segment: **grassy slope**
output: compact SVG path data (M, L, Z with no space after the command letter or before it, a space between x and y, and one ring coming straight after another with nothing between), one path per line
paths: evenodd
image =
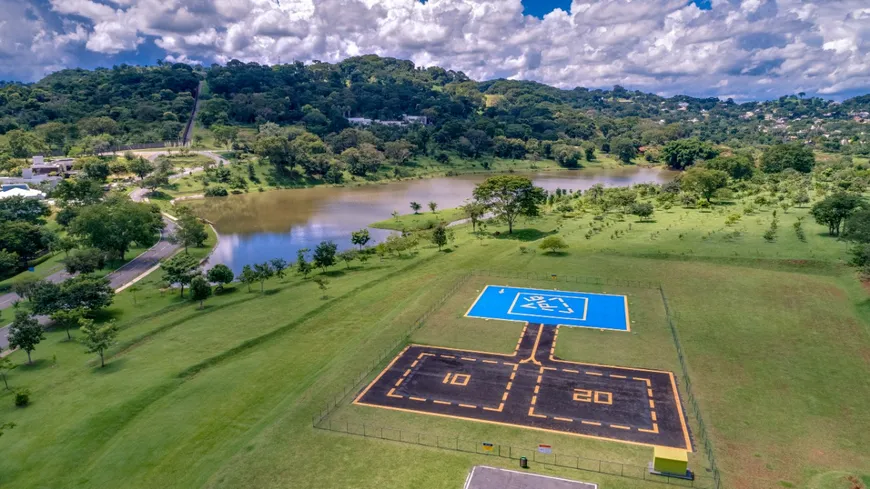
M821 235L822 228L806 222L807 244L794 238L790 221L807 210L798 208L781 217L779 241L771 245L760 238L770 213L744 219L742 238L724 239L724 215L676 209L656 215L657 223L612 220L606 231L586 240L591 215L570 219L550 217L519 225L519 236L534 240L553 230L566 237L571 247L563 257L520 251L520 245L534 249L536 243L507 238L475 240L461 228L454 252L440 254L427 247L415 258L374 259L350 272L335 272L325 302L314 284L295 277L268 283L266 296L239 290L210 299L204 312L154 288L155 278L143 283L134 306L130 292L121 293L109 313L123 329L107 369L98 369L78 344L63 341L63 333L53 331L34 353L37 365L19 368L10 375L11 386L32 388L34 404L26 409L13 409L10 393L0 397L0 420L19 424L0 439L0 480L14 487L256 487L459 488L472 463L506 465L510 461L318 431L310 427L311 416L452 285L464 268L488 268L661 281L680 319L678 325L698 396L722 467L733 487L772 487L780 479L802 484L836 469L870 472L870 420L861 413L870 400L870 387L864 380L868 364L870 311L865 292L839 261L847 247ZM598 332L574 331L559 338L560 354L567 358L609 360L641 366L673 365L673 353L657 331L621 343ZM517 336L510 326L463 338L456 330L462 322L431 321L414 336L417 341L459 346L473 343L483 348L508 349ZM521 430L485 430L477 424L444 425L422 415L390 420L432 430L534 444L536 438ZM572 439L556 446L571 453L640 463L649 455L620 444ZM637 481L535 465L535 470L597 482L608 488L647 487ZM653 299L640 294L636 320L658 317ZM451 311L472 299L460 295ZM24 355L16 352L11 359L22 363ZM626 232L611 240L614 229Z
M430 212L413 213L400 215L396 218L392 218L370 224L369 227L394 230L398 231L409 230L409 231L430 229L443 222L449 223L463 219L467 217L464 211L461 208L442 209L434 213Z
M518 160L498 158L484 158L477 161L453 156L447 165L437 163L433 158L424 156L416 158L403 166L401 179L415 179L474 173L502 173L516 171L542 171L565 170L553 160ZM232 173L242 177L249 182L247 189L237 189L242 192L253 192L269 190L277 188L301 188L325 184L321 179L304 176L297 169L285 175L277 175L268 162L252 157L229 166ZM175 197L202 194L205 188L200 180L201 176L191 175L175 180L166 190L171 197ZM371 181L383 181L396 180L391 167L384 166L376 175L371 175L369 179L352 175L345 172L343 185L351 186L367 184ZM593 162L582 162L587 168L613 168L622 166L620 162L606 154L601 154ZM210 135L202 145L202 149L226 149L214 147L213 140ZM253 165L254 179L251 179L248 170L248 162ZM252 131L248 127L241 131ZM203 134L211 132L203 129Z

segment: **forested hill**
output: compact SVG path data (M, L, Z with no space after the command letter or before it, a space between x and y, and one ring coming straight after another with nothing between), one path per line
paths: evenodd
M199 118L202 125L235 125L258 126L271 121L280 125L300 124L321 138L349 127L345 115L391 121L404 115L428 115L430 125L406 139L431 141L472 157L489 151L495 138L524 142L558 141L577 146L588 144L607 151L615 138L626 139L636 146L657 145L688 136L733 146L796 141L830 150L862 154L870 153L866 133L870 96L857 97L840 103L796 94L765 102L737 104L730 100L681 96L665 98L616 86L611 90L576 88L568 91L533 82L502 80L476 82L463 73L435 67L418 68L408 61L369 55L334 63L291 64L271 66L235 61L198 69L182 64L163 64L152 67L121 66L110 69L59 71L32 85L8 84L0 86L0 145L15 156L49 149L94 148L96 144L176 140L193 106L193 95L200 79L208 81Z
M195 92L201 77L190 66L182 64L164 65L153 67L122 66L109 69L84 70L78 69L56 72L33 84L7 84L0 87L0 135L18 129L28 131L33 130L38 138L53 149L62 149L74 141L97 137L103 137L112 141L145 142L177 139L193 108Z

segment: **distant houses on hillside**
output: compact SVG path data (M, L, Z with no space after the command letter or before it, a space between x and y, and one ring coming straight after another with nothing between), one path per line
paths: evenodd
M414 124L428 125L428 120L426 116L419 116L407 115L403 115L401 120L382 120L359 117L345 117L351 125L358 126L369 126L373 124L377 124L391 126L404 126Z
M73 171L74 159L70 158L57 159L49 161L45 160L44 156L34 156L30 166L21 170L21 177L0 177L0 184L7 185L25 184L26 189L28 184L41 184L46 183L53 188L60 180L76 172Z

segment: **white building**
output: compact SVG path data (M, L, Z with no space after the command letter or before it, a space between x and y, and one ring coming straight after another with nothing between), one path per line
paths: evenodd
M30 189L27 185L3 185L0 194L0 200L15 197L19 197L39 199L45 198L45 193L34 189Z

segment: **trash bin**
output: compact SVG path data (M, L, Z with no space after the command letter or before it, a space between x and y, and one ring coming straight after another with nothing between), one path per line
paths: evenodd
M524 457L520 457L519 461L520 465L521 468L526 469L528 468L528 460L527 458L523 456Z

